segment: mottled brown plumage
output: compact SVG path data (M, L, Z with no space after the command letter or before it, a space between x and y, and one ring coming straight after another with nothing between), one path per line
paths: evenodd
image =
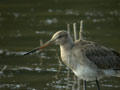
M49 45L51 44L55 44L60 45L60 49L62 61L73 71L78 78L84 80L85 82L86 83L86 81L95 80L96 80L96 85L97 83L98 90L100 90L98 82L99 79L103 77L110 76L116 76L120 77L120 54L115 51L111 49L109 49L94 42L89 41L85 40L80 40L73 42L73 41L70 35L67 31L63 31L63 30L55 33L51 39L42 46L39 48L29 52L26 54L24 55L26 55L37 50L44 48ZM86 88L86 84L85 85Z
M110 69L119 70L120 68L120 54L113 50L114 49L109 49L94 42L83 40L79 40L81 41L77 41L76 44L79 44L82 51L90 61L94 63L99 69Z

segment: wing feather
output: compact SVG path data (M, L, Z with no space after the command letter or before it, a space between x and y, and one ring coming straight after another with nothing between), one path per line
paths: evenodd
M87 41L81 41L80 43L82 44L80 45L82 48L82 52L83 50L84 55L87 55L85 56L99 68L102 69L110 69L119 70L120 68L120 54L115 51L111 49L109 49L103 46L101 46L93 42Z

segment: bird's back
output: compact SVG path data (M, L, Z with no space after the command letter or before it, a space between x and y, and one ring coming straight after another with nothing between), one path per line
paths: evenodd
M75 46L80 48L83 55L85 55L85 57L89 59L93 64L94 62L94 66L95 65L100 69L109 69L120 70L120 54L115 51L112 49L107 48L98 44L97 43L85 40L80 40L75 42Z

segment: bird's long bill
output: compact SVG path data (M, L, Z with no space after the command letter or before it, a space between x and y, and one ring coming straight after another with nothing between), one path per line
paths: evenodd
M47 42L38 48L35 49L24 54L25 55L23 56L28 55L31 53L35 52L44 48L52 44L52 40L51 40Z

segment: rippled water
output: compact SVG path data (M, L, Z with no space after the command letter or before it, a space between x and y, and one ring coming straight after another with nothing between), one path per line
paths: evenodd
M28 56L21 56L25 53L40 45L40 38L44 42L50 39L51 36L57 31L62 29L66 30L68 22L71 26L71 31L73 22L77 23L77 30L79 30L79 24L80 20L84 20L84 37L89 40L97 42L110 48L112 47L119 52L120 50L120 0L111 0L107 1L103 0L33 0L1 0L0 3L0 69L6 68L3 72L0 72L0 90L29 90L65 90L67 83L67 67L63 64L60 66L56 53L56 48L59 52L59 46L53 46L46 48L43 52L38 52ZM120 78L105 78L100 81L102 90L120 90ZM88 90L96 90L95 82L88 82ZM73 89L72 88L73 82L73 74L71 71L69 80L70 80L69 86L69 90ZM58 70L61 66L62 70Z

